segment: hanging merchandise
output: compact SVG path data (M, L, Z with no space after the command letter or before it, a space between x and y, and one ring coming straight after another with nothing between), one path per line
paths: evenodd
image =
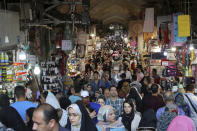
M185 65L185 52L183 50L182 55L182 64Z
M190 36L190 15L181 15L179 16L178 17L178 36L181 37L186 37Z
M154 8L146 8L145 15L145 19L144 23L143 32L154 32Z
M24 64L18 63L14 63L15 67L14 65L15 73L15 81L13 82L17 83L21 83L26 81L27 73L27 71L25 67L24 68Z
M194 50L192 50L190 55L191 57L191 62L194 62L195 58L195 54Z
M7 77L6 78L7 82L12 82L13 80L13 72L11 67L8 67L7 70Z
M6 75L7 77L6 67L2 67L2 82L6 82Z
M170 24L172 20L172 16L170 15L166 16L158 16L157 19L157 29L160 29L160 27L163 23L164 24L168 25L169 22ZM160 32L161 30L157 30L157 34L160 34L158 35L157 36L158 41L161 37L161 34L160 36L161 32ZM169 32L170 34L170 31Z
M4 52L0 52L0 65L4 65Z
M171 28L171 46L182 46L187 40L187 38L185 37L179 37L178 34L178 16L182 14L180 13L175 13L177 14L173 14L173 20Z
M2 69L0 69L0 84L2 81Z
M41 62L41 71L42 69L41 78L41 82L43 90L50 90L57 93L57 92L62 91L63 87L61 86L63 85L61 81L62 79L56 63L53 61L49 61L45 62Z
M164 23L166 24L161 24L159 28L159 42L161 42L165 44L168 44L170 40L169 38L169 34L168 23Z
M7 53L5 51L4 56L4 65L8 65L9 63L9 58Z

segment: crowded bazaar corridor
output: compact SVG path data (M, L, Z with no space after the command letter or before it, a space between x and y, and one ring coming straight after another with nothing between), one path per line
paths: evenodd
M0 0L0 37L0 131L197 131L197 19L196 15L197 11L197 0Z

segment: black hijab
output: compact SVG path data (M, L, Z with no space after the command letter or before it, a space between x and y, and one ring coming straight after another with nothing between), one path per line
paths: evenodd
M33 118L33 113L35 109L36 108L31 107L33 108L28 108L30 109L26 110L26 115L28 115L29 119L29 121L27 123L27 127L29 131L32 131L33 123L32 116Z
M11 128L15 130L16 131L27 131L27 129L25 125L25 124L22 119L18 113L13 107L9 106L8 107L2 108L0 111L0 120L7 128Z
M127 103L132 107L132 109L130 113L128 114L125 113L125 110L122 116L122 122L125 127L128 131L131 131L131 123L133 120L135 115L134 108L134 104L132 99L128 99L124 101L126 102L123 103L123 107L124 109L124 104Z
M142 115L141 121L140 122L139 127L152 127L156 128L156 126L157 120L156 115L153 109L149 109L145 111Z
M78 106L82 114L81 126L80 131L97 131L97 129L93 121L90 117L86 109L81 102L82 101L77 101L76 103ZM69 118L68 119L66 127L67 129L71 130L71 124Z

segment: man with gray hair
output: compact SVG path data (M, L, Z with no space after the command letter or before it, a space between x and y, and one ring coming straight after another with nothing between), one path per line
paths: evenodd
M165 111L167 109L170 111L174 112L178 115L185 115L185 112L174 103L174 99L175 100L173 92L169 91L166 91L164 94L163 98L166 105L165 106L158 109L156 113L157 120L159 120L160 117Z

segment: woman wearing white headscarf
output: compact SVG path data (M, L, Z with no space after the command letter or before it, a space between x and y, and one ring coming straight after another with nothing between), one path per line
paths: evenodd
M48 92L43 93L46 95L45 97L42 93L41 96L41 102L44 103L50 104L52 106L56 109L62 111L61 116L59 122L62 127L65 127L67 123L68 116L68 112L60 107L60 105L57 99L53 93L51 92L46 93Z
M99 122L98 121L97 127L98 131L126 131L126 130L122 122L121 123L121 119L116 120L115 117L115 111L113 107L109 105L106 105L100 108L98 113L97 118Z
M72 131L97 131L97 129L94 123L90 117L86 109L80 101L75 102L77 103L71 104L68 108L68 115L69 117L68 122L66 126L66 128L71 130Z

